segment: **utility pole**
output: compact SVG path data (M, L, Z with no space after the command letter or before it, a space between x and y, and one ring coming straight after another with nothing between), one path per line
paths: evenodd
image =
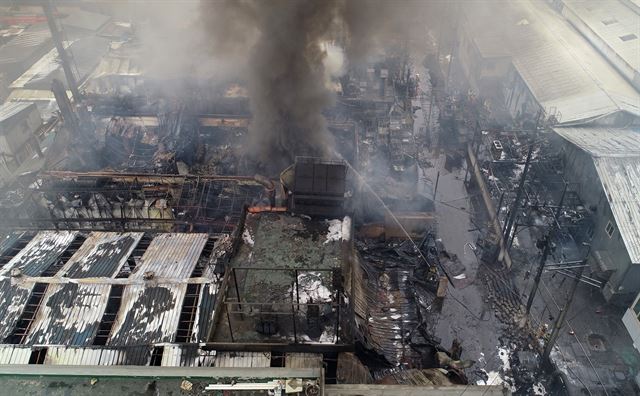
M552 225L552 231L548 233L545 239L545 244L542 256L536 274L532 290L529 295L526 307L525 317L528 318L537 291L550 249L551 243L557 229L558 218L562 208L568 185L565 183L562 195L558 206L554 215L554 222Z
M59 55L68 86L72 93L74 101L78 102L80 99L80 95L76 78L71 68L71 62L63 44L61 34L56 24L53 13L53 9L51 4L51 0L43 0L42 5L44 13L47 19L53 41Z
M475 147L474 155L475 157L476 163L478 163L478 154L480 146L482 142L481 137L481 131L479 122L476 120L474 135L472 143L472 147ZM469 174L469 166L467 166L465 171L465 175L463 180L466 185L467 182L467 177Z
M587 264L587 257L582 262L582 266L580 267L572 284L568 299L565 305L561 311L555 323L550 337L545 346L543 354L543 361L549 361L549 357L552 350L557 340L560 331L564 323L566 316L571 304L585 267Z
M520 179L519 185L515 200L511 209L509 218L507 220L505 231L503 237L503 239L505 242L509 240L514 221L517 216L518 210L524 189L526 178L528 171L533 150L533 143L529 147L524 169ZM506 243L505 248L506 250Z

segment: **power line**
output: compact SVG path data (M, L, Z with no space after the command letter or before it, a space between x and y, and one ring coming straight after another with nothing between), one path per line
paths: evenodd
M599 374L588 355L583 345L574 329L569 320L566 321L566 322L583 352L585 355L589 364L594 372L606 395L609 395ZM551 298L552 301L558 310L561 311L562 309L557 302L549 289L543 279L541 283L544 289ZM566 307L567 309L570 307Z

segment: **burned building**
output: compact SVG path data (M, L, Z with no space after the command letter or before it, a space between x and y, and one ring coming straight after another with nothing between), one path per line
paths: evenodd
M210 261L218 239L202 234L160 234L93 232L86 234L68 231L42 231L37 233L8 234L3 240L3 313L3 364L24 364L35 362L51 364L111 365L115 364L146 365L152 358L154 343L196 343L206 340L218 285Z

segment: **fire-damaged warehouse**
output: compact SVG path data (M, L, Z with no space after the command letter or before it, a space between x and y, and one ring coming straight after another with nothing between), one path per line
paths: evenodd
M636 19L640 10L632 1L612 0L609 8L595 0L436 2L393 2L360 0L129 2L30 0L0 5L0 99L0 183L0 389L9 394L240 395L596 395L633 394L640 389L640 249L638 190L640 183L640 141Z

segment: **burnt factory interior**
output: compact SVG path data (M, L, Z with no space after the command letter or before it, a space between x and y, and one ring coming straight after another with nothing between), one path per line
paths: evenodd
M51 395L479 395L640 395L640 0L148 0L0 0L0 383L0 394Z

